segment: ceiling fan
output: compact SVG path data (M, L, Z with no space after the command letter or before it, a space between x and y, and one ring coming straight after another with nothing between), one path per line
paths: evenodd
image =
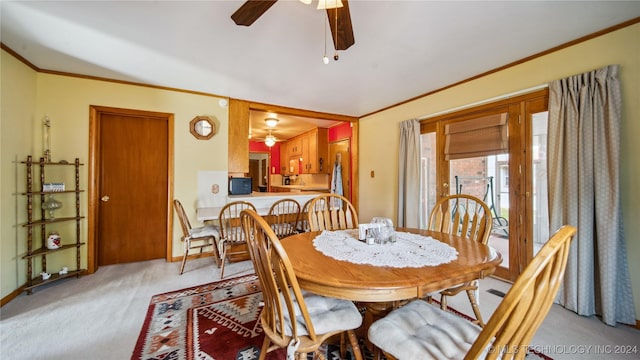
M349 9L348 0L319 0L319 9L326 9L335 49L338 50L345 50L355 43ZM233 13L231 17L237 25L250 26L272 6L278 1L276 0L247 0L240 8ZM310 4L312 0L299 0L306 4Z
M281 142L282 140L276 137L272 132L276 130L270 129L269 129L267 134L264 136L253 136L250 130L250 134L249 137L251 141L264 142L266 146L271 147L277 143L277 142Z

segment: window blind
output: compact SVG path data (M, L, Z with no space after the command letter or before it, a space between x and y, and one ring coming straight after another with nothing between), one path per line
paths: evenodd
M452 123L445 125L445 159L449 160L501 154L508 152L508 113L503 113Z

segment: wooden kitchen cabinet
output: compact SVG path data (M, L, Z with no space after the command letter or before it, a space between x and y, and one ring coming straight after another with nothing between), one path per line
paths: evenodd
M302 152L302 163L301 172L307 174L328 173L328 164L327 160L328 154L328 130L325 128L316 128L306 133L301 136Z
M287 173L290 174L298 174L300 173L299 168L300 157L301 156L297 155L289 158L288 162L288 166Z
M280 174L287 174L289 173L288 169L289 163L288 146L288 142L282 142L280 145Z
M328 173L328 129L324 128L316 128L293 138L281 145L281 162L280 166L285 174L307 174Z
M303 154L302 137L300 136L296 136L298 137L293 138L287 142L288 154L289 157L295 156L299 156Z
M290 188L283 187L277 186L272 186L271 188L271 192L275 192L279 193L284 192L289 192L291 191Z

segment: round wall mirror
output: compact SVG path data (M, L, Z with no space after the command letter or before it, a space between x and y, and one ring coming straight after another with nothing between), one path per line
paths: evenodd
M214 122L212 118L207 116L196 116L190 123L190 131L192 135L198 139L204 140L209 139L214 135L216 131Z

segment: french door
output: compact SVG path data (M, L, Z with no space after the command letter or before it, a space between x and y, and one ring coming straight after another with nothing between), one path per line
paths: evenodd
M547 89L540 91L428 119L421 121L422 145L422 199L423 227L425 227L430 212L438 198L451 194L469 194L481 199L490 207L493 224L489 244L501 253L503 261L496 275L507 280L515 280L548 237L547 193L546 188L546 129Z

